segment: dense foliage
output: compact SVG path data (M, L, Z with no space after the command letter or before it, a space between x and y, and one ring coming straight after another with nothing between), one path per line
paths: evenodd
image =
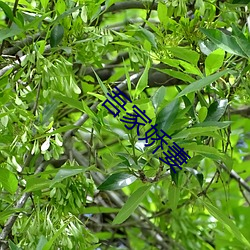
M250 249L250 209L250 171L248 167L250 159L250 105L249 63L250 51L250 21L248 1L242 0L225 1L207 0L132 1L102 0L52 0L9 0L0 2L0 133L0 249L35 249L39 250L58 249L238 249ZM175 141L191 158L179 168L172 169L160 159ZM144 112L152 122L140 127L140 130L126 128L122 118L134 110L134 104ZM115 117L102 104L117 92L117 86L132 102L127 101L126 111L118 107L122 112ZM173 139L165 138L168 144L161 147L160 140L145 146L145 141L141 140L154 124Z

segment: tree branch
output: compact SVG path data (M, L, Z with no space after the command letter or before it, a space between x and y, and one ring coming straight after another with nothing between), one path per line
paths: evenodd
M38 33L37 33L32 36L28 36L24 39L13 44L13 47L7 48L3 50L3 55L15 55L18 51L22 49L26 46L30 45L35 41L39 40L39 39L44 37L45 36L45 32L40 32Z
M250 187L237 173L233 170L230 171L223 163L218 165L223 169L229 174L231 178L235 179L239 184L240 185L246 190L249 192L250 192Z
M14 70L19 68L21 65L20 66L20 61L23 62L27 56L28 55L25 55L21 57L20 56L19 60L15 60L12 64L6 66L0 70L0 77L2 76L8 71L12 69L14 69ZM49 52L51 48L50 45L46 45L45 48L45 52Z

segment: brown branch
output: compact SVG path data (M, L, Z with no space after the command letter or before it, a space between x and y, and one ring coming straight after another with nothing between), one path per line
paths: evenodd
M26 46L30 45L36 41L39 40L44 37L46 33L44 32L41 32L37 33L32 36L28 36L24 39L20 41L14 43L13 46L14 47L7 48L3 50L3 55L15 55L18 51L22 49Z
M230 112L232 114L240 115L244 117L249 118L250 116L250 106L243 106L237 109L231 109Z

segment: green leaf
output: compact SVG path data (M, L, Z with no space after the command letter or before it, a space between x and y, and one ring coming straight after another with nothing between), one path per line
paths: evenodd
M94 120L95 118L96 120L96 116L94 112L87 106L86 102L82 100L82 104L83 108L88 116Z
M69 176L73 176L86 171L86 169L82 167L78 166L75 167L71 166L65 166L65 167L60 169L54 178L51 183L51 186L55 184L56 183L60 182L66 178L71 177Z
M81 213L84 214L97 214L110 213L114 213L119 212L120 209L111 207L94 206L90 206L92 207L82 207L80 210Z
M207 109L204 105L203 108L202 106L198 112L198 117L200 122L203 122L205 119L207 115L208 110Z
M167 24L168 19L167 12L168 12L166 4L160 1L158 4L157 11L158 17L161 23L166 24Z
M41 0L41 4L44 9L46 9L49 2L49 0Z
M98 188L100 190L117 190L129 185L134 182L137 178L133 175L127 173L121 172L113 174L106 179Z
M172 139L191 138L193 138L197 136L206 135L207 132L214 131L220 128L216 127L196 127L194 128L189 128L182 131L181 131L173 136L172 135Z
M179 58L191 63L192 65L196 66L198 62L200 55L198 52L188 49L179 47L173 47L168 49L175 57Z
M4 223L6 219L8 219L9 216L15 213L22 212L24 211L23 207L21 210L20 208L18 209L9 208L7 207L5 211L0 212L0 222L3 223Z
M38 191L43 190L49 188L51 184L51 180L46 179L41 177L33 176L26 178L26 187L24 191L25 192Z
M225 51L221 49L218 49L209 54L205 61L205 72L207 76L210 75L220 69L220 68L223 64L224 61Z
M72 107L83 112L85 112L85 108L84 110L82 103L79 101L75 99L71 98L67 96L65 96L57 92L54 92L53 97L58 100L62 102L67 104Z
M207 118L206 116L205 122L210 121L219 121L219 120L224 114L226 110L228 104L228 100L226 99L221 99L223 100L216 101L209 106L208 111Z
M10 240L8 241L10 249L11 250L23 250L20 248L16 245Z
M155 110L156 112L158 108L161 104L164 99L166 92L166 87L162 86L159 88L158 88L154 95L153 95L151 99L153 106Z
M16 177L12 172L7 169L3 168L0 168L0 182L4 188L5 189L12 194L14 194L16 191L18 187L18 181Z
M45 236L43 235L41 235L37 246L36 249L37 250L43 250L43 248L46 244L48 242Z
M177 95L177 99L178 98L189 93L194 92L201 89L206 86L212 83L217 80L224 75L232 71L228 70L224 70L220 72L219 72L201 79L194 82L189 85Z
M174 173L174 172L171 167L170 170L171 179L175 184L178 188L179 182L179 172L178 169L176 173Z
M127 67L125 61L123 61L124 70L127 82L127 85L129 93L131 94L131 82L128 68Z
M51 32L50 41L50 43L51 47L55 47L60 43L63 38L64 32L64 27L60 24L59 24L55 26L54 27Z
M214 217L220 222L221 222L226 229L239 240L245 245L249 248L250 248L250 243L240 231L238 228L231 219L230 219L220 210L211 204L200 199L203 203L210 214Z
M175 99L165 107L157 114L156 119L157 129L160 130L167 131L171 126L173 124L178 113L179 108L179 104L178 99ZM161 134L160 132L159 134Z
M155 37L153 33L148 30L143 28L139 26L140 30L135 33L137 34L139 33L143 40L145 40L149 41L153 48L156 48L157 46L155 39Z
M126 220L134 211L136 209L143 199L147 194L151 186L152 185L144 185L136 190L128 199L117 215L112 223L113 224L120 224Z
M247 38L245 36L242 32L236 25L237 24L232 23L232 35L235 37L241 38L241 39L246 41L247 42L248 42Z
M198 181L201 187L202 187L204 181L204 177L202 173L193 168L186 167L185 170L186 170L191 173L191 174L195 176L195 177Z
M109 93L108 90L100 78L96 73L95 71L94 71L96 78L102 89L106 97L110 100L111 99L107 94Z
M208 39L207 39L203 41L200 40L199 43L198 41L200 49L203 54L208 55L213 51L217 49L218 47L218 46Z
M31 29L37 29L37 28L45 18L51 16L52 11L48 11L50 12L46 12L44 15L40 16L41 15L37 16L34 16L36 17L29 15L26 11L25 15L24 13L22 13L27 19L31 20L31 22L27 24L24 28L24 29L26 32Z
M173 77L181 80L184 81L191 83L191 82L195 81L195 79L187 74L182 72L171 69L160 69L156 68L156 70L166 74Z
M146 64L146 66L143 73L142 74L137 84L134 95L135 97L136 99L142 91L147 87L148 83L148 73L150 66L150 60L148 60Z
M187 62L179 60L179 65L183 67L184 68L184 72L187 73L188 73L200 76L201 77L203 77L203 75L197 66L193 66L193 65Z
M68 222L66 223L67 222L63 222L65 223L61 228L55 232L53 236L45 245L42 250L47 250L51 249L51 248L53 244L53 243L65 229L68 225L70 223Z
M187 96L182 96L183 102L184 100L185 108L189 108L188 111L189 116L193 119L196 120L196 116L194 112L194 108L191 102ZM179 93L181 92L181 88L178 86L176 86L177 89Z
M16 36L23 32L24 30L19 28L19 27L15 25L16 26L13 26L10 28L0 30L0 42L7 38L14 36Z
M2 8L6 16L12 21L14 21L14 17L13 13L11 9L7 4L2 1L0 1L0 8Z
M83 5L81 4L77 6L72 8L73 9L70 9L66 11L57 17L55 21L54 20L53 25L54 23L58 23L59 21L63 19L69 15L70 15L75 12L79 10L79 9L83 7Z
M198 123L192 126L195 127L217 127L217 129L220 129L228 127L228 126L233 123L230 121L216 122L218 121L203 121L205 122Z
M221 31L216 29L208 29L200 28L201 32L202 32L213 42L220 48L232 54L238 55L242 57L246 57L246 55L241 48L237 42L236 38L232 36L229 36L225 34Z
M227 159L224 154L220 153L216 148L205 145L199 145L191 144L193 145L188 145L188 150L199 153L199 154L209 158L213 160L221 160L225 162L227 161Z
M239 28L234 24L232 24L232 33L240 47L249 58L250 56L250 43L249 41ZM243 75L243 72L242 73Z
M42 114L42 124L46 124L50 119L53 115L56 109L58 108L59 102L55 100L52 100L51 103L47 104L44 105L44 108Z
M245 54L249 57L250 57L250 43L244 36L244 39L243 39L239 37L235 37L236 40L238 44Z
M172 210L176 210L180 196L180 191L179 186L178 188L174 182L171 182L168 190L168 201L169 205Z

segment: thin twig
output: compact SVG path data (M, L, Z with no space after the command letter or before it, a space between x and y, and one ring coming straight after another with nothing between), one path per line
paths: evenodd
M38 82L38 87L37 92L36 99L33 109L33 114L36 115L36 113L38 105L40 95L41 85L41 79L39 83Z
M246 202L247 202L248 206L250 206L250 201L246 195L241 185L239 183L239 187L242 194Z
M218 165L223 169L229 174L232 179L236 180L239 184L240 185L246 190L249 192L250 192L250 187L237 173L233 170L230 171L222 162L221 164Z
M146 19L141 26L143 29L145 27L146 23L146 21L148 21L150 17L152 10L153 7L155 3L155 0L153 0L150 7L149 11L147 13Z

